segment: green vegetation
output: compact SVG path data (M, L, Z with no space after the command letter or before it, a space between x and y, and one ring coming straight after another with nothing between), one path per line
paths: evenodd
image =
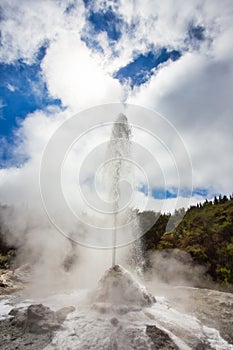
M0 253L0 269L8 269L10 266L12 259L15 255L15 250L13 249L7 249L9 250L5 253Z
M15 250L14 248L9 246L6 242L3 235L4 231L5 231L1 222L1 219L0 222L0 269L5 269L9 268L13 257L15 256ZM1 214L5 207L0 206L0 208ZM1 215L0 216L1 218Z
M233 284L233 198L228 199L227 196L220 196L219 198L215 198L213 202L206 200L203 204L199 204L190 208L186 213L180 224L175 228L169 232L165 233L167 224L171 216L170 214L166 215L161 215L158 220L148 231L142 239L147 257L148 253L154 250L173 249L177 248L186 251L192 256L193 260L199 264L206 266L208 275L209 273L215 282L219 282L226 285ZM152 216L152 212L140 213L141 225L144 227L147 216ZM179 215L179 210L172 217L174 224Z

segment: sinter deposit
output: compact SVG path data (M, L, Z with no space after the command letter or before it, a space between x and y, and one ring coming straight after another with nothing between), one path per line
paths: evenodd
M155 298L147 291L145 287L138 282L132 275L132 274L125 269L121 265L116 265L108 269L100 280L98 284L97 288L93 294L95 302L104 302L113 304L132 305L145 307L151 306L155 302Z

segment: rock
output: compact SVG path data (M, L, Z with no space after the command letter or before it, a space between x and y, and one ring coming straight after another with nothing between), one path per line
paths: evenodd
M0 287L5 288L9 288L9 289L14 287L12 280L13 271L9 270L4 270L6 271L1 271L0 278Z
M21 307L22 308L16 308L12 309L9 313L9 315L14 316L11 320L10 319L12 325L18 327L24 327L25 322L26 318L26 311L25 309Z
M117 327L119 323L119 320L115 317L114 317L110 319L110 323L114 326Z
M20 282L25 283L29 282L31 278L31 266L28 264L24 264L14 270L13 273L12 279L13 279Z
M64 321L68 313L72 312L75 308L71 306L71 307L62 308L56 312L52 311L49 307L45 306L42 304L38 304L34 305L30 305L27 309L22 308L14 309L10 311L9 315L14 316L11 320L11 324L14 326L23 328L24 332L27 332L37 334L50 333L55 330L59 328Z
M42 304L38 304L34 305L30 305L27 310L28 321L29 320L34 321L44 319L54 319L55 317L55 312L50 309L50 308L45 306Z
M71 306L67 307L65 307L61 309L59 309L56 313L57 320L62 323L66 318L68 314L74 311L75 311L75 307Z
M30 305L27 310L26 328L27 328L29 332L37 334L45 333L59 328L60 324L57 319L56 314L56 313L49 308L41 304L37 304L39 305Z
M8 287L7 286L4 282L0 281L0 287L4 288Z
M74 307L63 308L55 312L48 307L41 304L34 304L36 305L31 305L27 308L15 308L10 311L9 314L12 318L5 319L0 321L0 332L1 336L0 347L1 350L10 350L21 349L40 350L44 349L52 340L54 330L57 330L65 319L68 313L74 311Z
M146 328L146 333L151 340L152 342L151 350L158 350L156 349L165 350L177 350L179 349L175 343L173 341L168 335L168 334L160 329L154 325L147 325Z
M43 350L52 340L52 333L45 333L39 335L23 331L22 327L20 327L13 325L10 319L0 320L0 349L3 350L27 349L34 350Z
M6 294L11 293L15 291L23 288L23 284L20 279L15 277L14 271L10 270L0 270L0 294Z
M108 304L110 305L108 305L104 303L95 303L92 305L92 309L99 312L99 313L103 314L112 310L112 305Z

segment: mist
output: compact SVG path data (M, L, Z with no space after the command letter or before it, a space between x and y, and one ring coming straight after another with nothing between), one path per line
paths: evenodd
M120 212L118 216L119 226L117 234L117 262L134 271L142 258L131 259L133 254L142 255L139 247L134 244L135 238L139 238L145 233L139 226L133 210L147 210L152 201L158 211L166 210L166 203L170 199L155 200L151 193L157 181L157 186L165 186L164 177L168 185L180 182L180 186L190 187L192 181L189 157L180 137L174 128L157 114L137 106L124 106L120 104L109 104L83 111L69 119L67 111L58 113L55 119L40 114L23 122L21 127L24 143L17 146L16 151L24 154L25 161L20 167L2 170L2 182L0 188L0 202L6 206L2 211L1 217L7 242L17 248L16 266L26 264L30 265L32 276L30 282L31 290L45 292L67 289L90 288L96 284L101 275L111 264L112 237L114 230L114 217L109 209L108 192L115 186L117 190L114 199L116 201L120 189ZM117 154L117 150L109 152L111 147L110 141L115 120L123 111L127 114L131 130L127 131L132 137L124 147L122 142L115 143L121 152L121 176L117 175L115 179L112 170L119 172L118 167L113 166L111 171L106 171L104 164ZM173 264L170 257L153 257L153 274L150 279L159 280L165 275L171 284L173 275L178 276L175 282L180 283L179 278L184 277L185 273L179 264ZM173 210L181 205L188 204L191 190L188 197L171 198ZM34 137L24 137L30 129L35 130ZM108 177L106 189L102 184L103 179ZM138 201L140 193L144 198L144 202ZM156 135L151 134L150 130L156 128ZM171 157L175 145L175 160ZM155 138L158 132L162 141ZM168 267L170 262L173 267L173 272ZM130 267L130 262L134 261L134 266ZM145 115L143 122L140 115ZM40 132L42 127L44 134Z

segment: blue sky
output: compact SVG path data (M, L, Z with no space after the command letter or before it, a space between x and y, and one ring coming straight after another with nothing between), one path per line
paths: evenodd
M51 105L62 105L62 101L51 97L44 80L40 65L46 53L46 45L42 45L34 54L34 62L30 64L26 63L22 58L15 60L9 64L2 62L0 65L0 94L1 98L0 123L1 136L7 139L11 138L13 132L18 125L19 121L31 113L38 109L43 109ZM113 77L117 79L123 84L128 81L131 88L146 83L154 73L158 66L170 60L174 61L179 59L183 52L179 49L172 49L169 47L157 47L151 42L146 52L142 52L134 50L130 62L113 72ZM82 40L89 46L91 50L103 51L97 37L99 33L106 33L109 42L113 47L113 55L118 55L114 50L114 44L122 37L122 30L133 31L137 22L129 24L125 23L123 18L114 11L111 6L107 7L104 11L93 10L94 1L84 1L84 5L88 11L85 20L86 22L82 30ZM187 29L187 34L186 41L203 41L205 38L205 27L191 23ZM72 12L76 6L71 3L65 7L67 13Z
M1 104L0 117L0 137L6 141L2 146L0 164L5 165L7 161L11 156L9 149L9 144L14 142L14 134L22 121L27 115L38 110L45 110L49 107L54 105L64 107L61 100L50 96L46 83L43 78L43 73L41 69L41 63L46 54L47 45L45 44L38 49L35 53L33 63L28 63L20 58L9 64L3 63L0 64L0 74L1 78L0 87ZM116 70L112 75L122 83L129 82L131 89L147 82L150 78L156 68L161 64L169 60L176 60L180 58L181 54L178 50L170 50L165 47L157 48L151 45L146 53L134 52L131 62ZM86 18L86 23L83 29L82 40L94 51L103 51L97 39L98 33L106 33L110 43L114 46L114 42L118 41L122 35L123 19L114 12L111 7L104 11L92 11L92 2L83 2L88 10ZM71 12L75 8L71 5L66 8L66 12ZM116 54L113 47L113 55ZM162 196L158 192L158 198Z
M7 138L11 136L12 130L16 129L20 120L26 117L28 114L33 112L38 109L43 109L50 105L61 105L60 101L50 97L45 83L43 79L40 64L44 56L46 48L42 46L37 53L35 63L31 64L27 64L21 60L17 60L16 62L9 64L0 63L0 73L1 77L0 90L2 104L0 124L1 130L1 135Z
M42 111L47 117L50 107L56 106L60 111L75 111L106 102L123 102L135 103L156 110L167 118L177 129L183 138L192 159L194 171L194 190L193 195L201 198L210 197L217 193L228 193L232 192L230 175L232 168L228 161L232 147L230 134L231 124L232 100L229 93L232 87L232 65L231 20L232 7L228 1L224 0L225 5L220 6L217 1L191 2L182 6L178 3L171 7L168 1L163 4L152 2L130 1L124 6L118 1L77 0L56 2L50 1L35 2L30 5L24 0L19 4L16 0L9 3L4 0L2 4L2 25L0 65L0 138L1 142L0 163L2 169L14 165L12 155L16 140L15 133L24 128L24 122L37 111ZM154 187L153 198L175 198L177 191L175 187L166 190Z
M181 55L181 53L175 50L169 51L165 48L161 48L157 52L152 50L147 52L148 53L136 55L135 59L124 67L120 68L114 75L119 81L123 83L128 80L129 80L131 88L133 88L147 82L150 78L154 71L160 64L164 63L170 59L174 61L178 59Z
M41 47L36 56L36 61L32 64L28 64L20 60L10 64L0 63L0 70L1 80L0 84L1 104L1 116L0 123L1 137L11 138L13 130L18 126L19 121L31 113L38 109L44 109L49 106L54 105L62 106L62 102L58 99L55 99L50 96L46 85L43 79L42 73L40 65L45 53L47 47ZM156 52L151 50L144 54L137 54L132 62L121 68L114 73L114 77L122 83L126 81L130 81L130 85L132 89L148 81L154 69L168 60L177 60L181 56L180 52L175 50L169 51L164 47ZM100 26L99 19L95 23L95 16L92 21L99 29L108 31L108 25L105 23Z
M40 65L46 53L46 45L44 45L34 54L34 63L28 64L21 59L19 59L10 64L0 63L0 72L1 80L0 85L1 107L1 115L0 124L1 136L7 139L11 138L13 132L18 125L21 119L38 109L44 109L48 106L55 105L63 105L59 99L55 99L50 96L45 82L43 76ZM146 83L150 78L156 68L161 64L169 60L176 60L180 58L181 52L177 50L171 50L164 47L156 49L152 44L146 53L134 52L131 62L115 71L113 76L122 83L129 81L131 88ZM114 42L119 40L121 36L121 28L124 21L109 9L105 12L99 12L89 11L86 20L86 26L83 31L87 30L86 34L82 36L82 40L93 50L101 50L101 46L98 43L96 36L101 32L106 33L109 40ZM69 10L71 12L72 6Z

